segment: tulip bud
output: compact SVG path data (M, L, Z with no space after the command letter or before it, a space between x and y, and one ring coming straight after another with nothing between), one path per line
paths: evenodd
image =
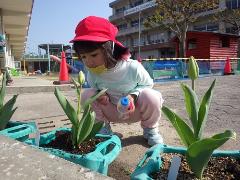
M85 76L83 72L81 70L79 73L78 80L79 84L83 85L85 81Z
M191 78L193 80L197 79L199 75L199 68L197 63L193 56L192 55L189 59L188 68L188 74L189 78Z

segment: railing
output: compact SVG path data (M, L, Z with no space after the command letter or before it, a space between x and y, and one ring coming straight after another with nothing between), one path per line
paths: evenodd
M118 13L110 16L109 19L111 21L122 18L123 16L124 18L124 13L122 12L120 13Z
M125 16L136 13L143 10L153 7L157 5L156 0L153 0L142 4L126 10L124 12L124 16Z
M24 55L24 59L48 59L48 55Z

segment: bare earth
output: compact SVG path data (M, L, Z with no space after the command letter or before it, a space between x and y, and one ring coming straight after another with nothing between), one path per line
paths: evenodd
M217 133L222 132L226 129L233 129L237 134L237 141L231 140L222 146L221 149L240 149L240 143L239 139L240 129L240 75L234 75L232 76L224 76L206 77L198 79L196 83L196 88L198 96L201 97L207 90L215 78L217 79L216 85L214 89L214 93L211 104L207 123L204 132L205 136L211 136ZM51 92L40 92L36 93L20 94L17 100L18 109L15 113L12 119L17 120L36 120L40 126L40 130L43 132L60 126L63 124L56 122L60 120L66 122L66 118L53 93ZM144 139L142 135L142 130L139 123L130 124L126 124L112 124L112 128L114 132L119 133L122 137L122 145L123 147L121 152L117 159L109 166L109 176L119 179L129 179L129 175L135 168L137 164L143 156L145 152L149 147ZM180 82L186 83L190 85L190 80L184 81L176 81L155 84L154 89L155 89L161 92L164 98L164 105L169 107L179 114L181 116L186 117L184 100L180 86ZM164 139L165 144L172 145L181 145L178 137L175 131L164 115L163 115L159 126L160 132ZM76 103L75 91L66 91L64 93L68 99L75 103ZM48 128L42 128L45 124L49 124ZM8 98L12 96L9 94Z

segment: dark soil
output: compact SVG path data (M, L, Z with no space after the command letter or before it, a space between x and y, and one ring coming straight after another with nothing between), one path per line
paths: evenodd
M218 179L219 180L231 180L240 179L240 159L236 159L228 157L212 157L208 163L208 165L203 174L203 179L208 180ZM157 172L150 175L154 179L160 179L162 180L167 179L168 171L171 161L172 157L176 155L176 154L172 153L168 153L166 154L162 154L162 160L163 164L162 165L161 172ZM181 163L177 179L180 180L197 179L191 170L186 161L185 156L177 154L177 155L181 157L182 160Z
M130 180L130 175L134 170L134 168L131 168L128 164L127 162L120 162L116 160L114 161L109 165L108 172L108 176L113 178L117 180Z
M46 145L42 145L41 147L52 148L62 150L69 153L76 154L86 154L91 152L94 151L97 144L105 140L106 139L100 138L93 138L85 142L82 142L79 147L75 149L72 144L71 136L71 132L69 131L56 131L55 135L56 137L54 140L47 144Z

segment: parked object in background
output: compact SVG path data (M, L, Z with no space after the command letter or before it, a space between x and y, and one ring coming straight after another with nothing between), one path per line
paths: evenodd
M34 74L38 75L42 75L42 73L40 69L34 72L36 73Z

